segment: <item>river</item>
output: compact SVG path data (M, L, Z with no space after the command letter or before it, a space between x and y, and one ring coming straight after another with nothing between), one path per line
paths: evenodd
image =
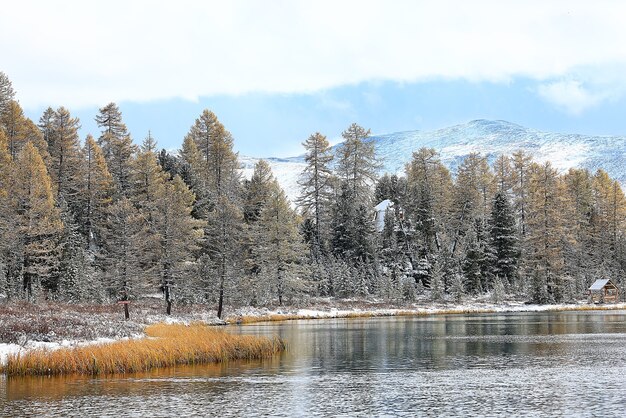
M263 335L279 335L288 342L286 353L261 361L179 367L135 375L104 377L74 377L0 378L0 416L136 416L140 417L235 416L502 416L515 415L550 416L626 416L626 311L588 311L584 312L526 313L309 320L256 324L229 328L230 332Z

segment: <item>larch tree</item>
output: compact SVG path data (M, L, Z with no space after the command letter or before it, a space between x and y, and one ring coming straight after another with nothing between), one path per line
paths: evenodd
M515 207L518 217L518 227L523 238L526 235L527 225L529 174L529 169L532 163L532 157L522 149L513 153L511 158L513 169L512 174L513 206Z
M591 227L594 216L594 202L592 177L588 170L582 169L570 169L563 177L566 195L565 199L566 205L564 209L568 229L572 238L571 245L565 246L565 259L569 273L575 278L578 293L584 292L588 286L585 272L589 271L589 266L597 264L593 259L596 249L594 243L594 236Z
M356 202L369 206L371 203L371 195L372 188L377 178L378 169L381 167L376 158L374 142L367 142L366 139L370 134L370 130L367 130L353 122L342 134L344 141L337 149L336 162L337 165L336 170L339 178L348 185L351 191L351 195Z
M423 148L413 153L411 161L406 165L407 185L407 190L404 204L407 212L407 216L420 233L421 244L427 253L441 250L443 243L443 235L445 235L446 225L450 224L453 183L449 171L441 162L438 155L434 149Z
M193 193L179 176L175 176L172 180L164 181L156 188L154 199L155 209L153 222L155 234L158 240L158 248L156 256L160 284L166 303L166 313L171 314L173 295L172 291L175 286L184 287L183 279L190 274L185 265L194 259L194 252L200 248L199 246L203 233L204 222L193 218L191 214L195 197Z
M529 169L527 234L528 248L528 257L533 278L532 297L537 302L544 303L552 300L557 302L563 300L562 283L564 263L563 241L568 239L563 213L565 190L564 183L550 163L540 164L533 163Z
M601 266L605 273L615 275L619 274L618 250L619 246L619 239L622 233L626 215L626 202L621 188L618 182L610 178L604 170L598 170L592 180L592 189L594 200L594 208L590 222L591 226L590 234L594 241L594 261L596 265Z
M88 247L93 251L103 246L103 233L106 223L108 208L112 203L114 192L114 184L113 179L109 171L101 149L91 135L87 135L83 149L84 163L84 168L82 183L82 189L80 196L82 203L82 218L80 223L83 235L87 238Z
M17 157L11 192L17 216L16 227L19 234L19 241L15 243L21 251L21 257L23 261L23 291L26 298L32 298L36 288L42 285L48 290L55 290L56 283L51 283L50 279L54 276L54 270L58 268L59 254L58 241L62 226L59 212L55 205L53 194L53 187L45 165L38 151L31 143L27 143Z
M312 235L310 244L312 259L318 264L321 255L326 252L327 248L329 221L333 180L333 176L330 165L334 158L327 138L318 132L309 137L303 144L306 153L305 158L306 166L300 176L298 183L300 187L300 195L297 200L297 204L306 218L312 221Z
M83 159L78 132L80 127L79 120L71 116L70 112L62 106L54 112L54 117L52 120L51 142L48 146L50 157L50 166L49 170L55 192L59 201L64 201L74 216L80 212L77 195L80 191L80 179L82 178L83 164Z
M132 143L132 140L126 126L123 122L121 112L115 103L110 103L99 110L99 114L95 118L97 125L102 129L101 135L98 139L98 144L102 149L110 171L115 181L118 193L122 195L127 195L130 191L131 162L137 150L137 146Z
M500 155L493 164L493 168L495 179L497 192L507 194L512 193L513 185L514 181L513 172L513 167L511 163L511 157L504 155Z
M194 191L201 201L196 210L197 216L206 221L205 240L203 251L208 257L217 283L218 303L217 316L222 318L226 288L243 268L241 249L243 229L243 216L238 156L233 150L233 138L212 112L205 110L190 129L186 141L194 141L200 158L196 168L197 184Z
M0 117L4 114L10 104L10 102L14 100L15 96L15 92L13 88L10 80L4 72L0 71Z
M129 192L135 205L143 210L149 219L154 209L155 195L159 188L169 177L158 163L157 156L153 150L157 148L147 139L143 144L140 151L135 159L131 163L131 173L129 179L131 186L131 192Z
M0 292L10 297L14 293L11 284L11 262L15 263L14 250L15 230L14 224L15 220L11 199L12 177L14 168L12 159L9 150L6 136L1 128L0 130Z

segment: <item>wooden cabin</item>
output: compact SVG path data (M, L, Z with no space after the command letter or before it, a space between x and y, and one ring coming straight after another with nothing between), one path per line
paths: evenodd
M619 300L619 290L617 286L609 279L599 279L594 282L588 290L588 303L617 303Z

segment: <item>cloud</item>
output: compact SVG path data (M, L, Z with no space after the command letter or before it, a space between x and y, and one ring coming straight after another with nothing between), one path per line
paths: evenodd
M9 75L25 108L63 104L72 108L105 104L109 101L146 101L175 98L193 99L215 95L238 95L254 92L279 93L306 93L373 80L410 82L440 79L504 82L520 76L544 82L543 97L561 105L567 97L578 104L570 109L583 111L595 97L580 83L551 81L565 79L577 68L600 68L626 62L626 28L622 17L626 15L626 3L606 1L516 1L460 1L420 2L411 0L311 1L284 0L220 2L180 1L168 2L112 0L105 2L27 0L6 4L0 17L0 69ZM619 66L619 80L626 75L626 66Z
M578 115L587 109L596 106L603 100L608 97L606 93L594 93L585 88L580 81L570 80L563 80L540 85L538 88L538 92L541 97L569 113L574 115Z

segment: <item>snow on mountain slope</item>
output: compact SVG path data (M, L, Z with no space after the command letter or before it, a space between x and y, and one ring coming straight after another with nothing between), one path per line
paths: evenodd
M275 177L278 181L290 200L294 203L299 193L298 179L301 173L304 169L306 165L303 156L299 157L281 158L264 158L269 164ZM242 174L245 178L250 179L254 170L254 166L261 158L250 157L244 156L240 156L239 160L243 167Z
M619 180L622 185L626 185L626 137L551 133L530 129L505 121L476 120L468 123L431 131L409 131L373 136L368 139L375 143L377 154L382 160L383 166L381 173L386 172L402 174L406 163L410 161L413 152L423 147L433 148L439 152L442 160L453 172L460 162L471 152L478 152L487 156L491 163L500 154L509 155L520 149L527 151L539 162L551 161L554 167L563 172L573 167L586 168L593 172L600 168L606 170L610 176ZM305 165L302 156L282 159L267 158L276 177L292 201L298 194L297 178ZM244 173L248 178L251 174L256 158L243 157Z

